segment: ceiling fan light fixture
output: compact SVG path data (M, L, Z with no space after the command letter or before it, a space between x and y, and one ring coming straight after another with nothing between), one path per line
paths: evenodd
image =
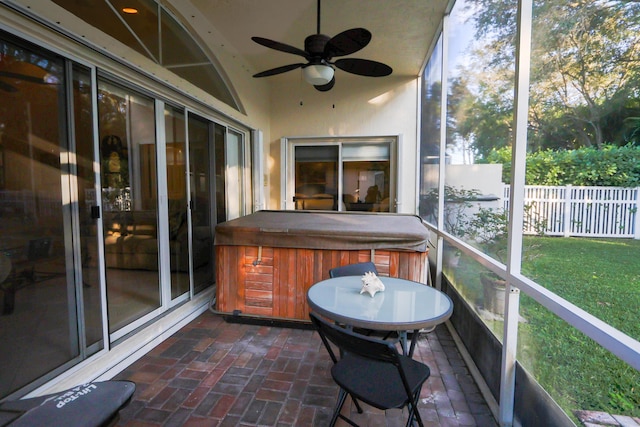
M334 70L331 66L322 64L315 64L313 65L309 65L303 68L303 72L305 80L310 84L316 86L320 85L324 85L328 83L333 79L334 75Z

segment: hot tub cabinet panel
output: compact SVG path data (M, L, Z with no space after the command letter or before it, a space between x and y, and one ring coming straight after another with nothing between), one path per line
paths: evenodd
M255 244L260 242L259 234L264 234L266 243L287 246L288 233L297 234L296 245L311 246L314 239L299 239L305 231L298 228L293 231L293 227L300 215L320 215L322 219L341 220L354 218L342 216L355 214L295 212L277 212L261 211L253 215L219 225L222 229L216 231L217 289L216 310L223 313L240 313L267 317L307 321L309 311L306 300L307 289L315 283L329 277L329 269L346 264L373 260L380 276L399 277L426 283L427 273L427 251L415 242L406 245L415 247L409 250L402 248L380 248L361 239L361 243L366 249L353 247L346 249L325 247L335 245L340 246L339 242L324 244L325 248L264 246ZM230 239L230 233L238 237L238 228L256 220L256 233L247 233L248 229L240 230L240 234L252 235L250 245L244 244L243 239ZM415 226L416 217L404 215L404 220L412 223L417 240L426 239L426 231L420 222ZM288 228L264 228L265 223L275 218ZM369 224L372 218L356 213L356 227L362 227L361 220ZM385 222L379 214L368 214L376 216L375 221L380 224ZM280 234L281 239L274 239L273 232ZM310 224L318 224L323 222L312 220ZM317 230L307 230L311 236ZM268 219L264 217L264 212L268 212ZM371 239L375 239L373 228ZM307 224L311 229L316 226ZM305 221L311 217L304 216Z

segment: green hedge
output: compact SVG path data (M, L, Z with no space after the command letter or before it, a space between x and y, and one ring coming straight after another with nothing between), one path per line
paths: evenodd
M627 145L622 147L607 146L602 149L586 148L559 151L547 150L527 154L526 185L565 185L633 187L640 186L640 147ZM511 147L506 147L493 151L487 158L487 163L503 163L503 179L505 183L510 183L511 171Z

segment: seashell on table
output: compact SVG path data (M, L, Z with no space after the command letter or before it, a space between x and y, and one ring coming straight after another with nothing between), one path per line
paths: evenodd
M385 290L385 287L381 280L377 277L375 273L371 272L367 272L361 278L363 285L361 289L360 294L365 293L369 293L372 299L377 292L381 292Z

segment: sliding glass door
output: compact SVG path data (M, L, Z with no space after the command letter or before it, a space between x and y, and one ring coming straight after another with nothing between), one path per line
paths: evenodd
M188 125L189 133L189 154L191 206L192 248L193 263L194 293L200 292L213 284L214 280L214 265L213 230L215 222L213 215L216 202L215 191L217 182L213 180L212 165L215 165L214 152L214 140L215 136L214 123L189 113Z
M124 333L134 326L133 322L161 307L161 297L159 275L159 259L156 139L154 99L105 80L100 80L98 86L98 105L100 152L102 179L103 228L109 325L109 333L120 331Z
M188 226L188 207L187 176L186 170L187 164L186 127L185 118L183 110L165 105L164 113L165 131L165 152L168 210L168 217L169 251L171 279L171 299L175 300L182 295L188 294L190 290L190 269Z
M294 147L295 165L295 194L293 198L296 210L338 210L339 154L339 145L304 145Z
M245 132L190 113L184 106L169 103L153 92L83 63L59 56L0 31L0 186L0 349L0 393L0 399L22 396L98 352L106 351L124 337L194 296L212 288L215 282L214 236L215 224L251 212L251 158Z
M342 156L343 210L352 211L386 212L395 211L394 197L392 197L392 186L390 144L353 143L343 145Z
M227 195L225 199L226 205L226 220L237 218L246 212L245 205L247 200L251 200L250 187L244 185L250 181L246 175L248 169L243 166L246 164L246 150L243 134L234 130L227 128L224 143L224 157L221 158L225 169L225 179Z
M100 312L100 300L91 288L91 275L87 274L87 288L81 285L81 273L74 268L80 255L95 247L96 239L86 239L87 251L72 250L79 247L76 186L89 187L94 180L90 161L86 163L86 156L92 157L90 128L66 126L72 119L65 113L75 110L75 122L84 114L91 115L91 105L84 96L91 91L87 71L79 68L71 69L64 59L0 33L0 145L0 349L0 398L10 395L30 384L41 383L80 359L88 346L101 341L101 327L94 327L96 319L90 315L85 316L87 329L78 314L85 308ZM71 150L70 140L75 131L77 137L89 134L88 146L80 144L77 157ZM83 173L83 179L76 181L75 175ZM83 307L81 301L84 293L87 306ZM70 81L74 82L71 88L65 84Z
M288 140L285 147L287 161L285 189L286 194L285 209L306 210L356 211L379 212L395 212L397 208L396 191L396 174L395 153L397 142L394 138L350 138L342 139L330 138L318 140Z
M216 224L247 214L248 209L246 202L252 198L247 189L250 178L250 167L246 159L247 149L244 134L212 121L189 113L188 125L189 133L189 158L191 205L192 248L193 260L194 294L204 290L215 282L215 256L213 236Z
M77 176L78 223L80 237L79 256L75 257L76 268L81 270L81 287L83 302L78 311L84 318L81 333L83 330L87 349L91 350L88 355L104 348L103 307L101 279L99 264L99 249L100 243L98 229L100 213L96 197L96 178L94 132L93 118L95 114L93 95L94 91L91 70L77 64L73 64L73 117L71 142L74 146L71 151L75 153L76 162L70 162L70 176Z

